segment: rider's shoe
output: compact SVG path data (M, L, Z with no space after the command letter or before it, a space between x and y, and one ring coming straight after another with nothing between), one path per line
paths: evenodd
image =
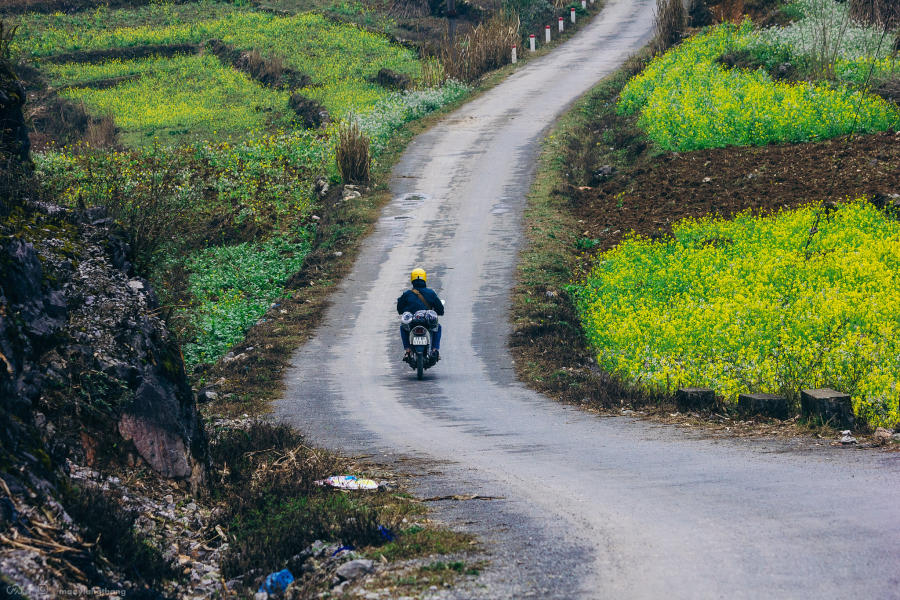
M432 350L431 357L432 361L436 363L440 360L439 350L435 349L436 350Z
M402 360L404 361L408 361L412 356L412 350L410 349L406 349L403 356Z

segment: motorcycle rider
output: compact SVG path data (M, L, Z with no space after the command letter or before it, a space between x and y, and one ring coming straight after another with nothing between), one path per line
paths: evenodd
M405 312L415 313L420 310L433 310L439 315L444 315L444 308L443 303L435 292L426 286L427 275L424 269L416 268L410 273L412 289L406 291L397 299L397 312L401 315ZM432 358L438 361L441 335L441 325L439 324L432 336ZM411 354L408 336L401 325L400 333L405 352L404 359L408 358Z

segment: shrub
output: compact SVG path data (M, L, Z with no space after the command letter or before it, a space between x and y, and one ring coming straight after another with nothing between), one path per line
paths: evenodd
M675 225L672 238L656 242L633 236L613 250L599 256L585 284L575 289L584 327L602 368L647 388L671 391L682 386L712 387L730 403L745 391L780 392L796 400L802 387L832 387L851 393L856 414L873 426L893 426L900 423L900 322L900 224L867 202L859 201L837 208L813 205L764 217L743 214L732 220L685 220Z
M340 131L336 154L337 165L342 178L346 183L368 183L370 175L370 167L369 138L361 130L357 121L351 117L349 121L343 125Z
M420 81L420 88L435 88L439 87L445 83L447 79L447 75L443 64L437 59L432 57L425 60L422 65L422 75Z

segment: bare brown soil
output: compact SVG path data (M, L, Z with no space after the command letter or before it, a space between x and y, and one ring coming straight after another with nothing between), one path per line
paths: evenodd
M792 144L754 148L726 148L664 155L617 175L596 187L566 185L560 192L571 198L574 213L584 222L583 236L597 240L596 250L605 250L614 246L630 231L651 237L670 233L672 223L684 218L711 215L727 217L746 210L764 213L815 201L836 202L863 197L872 199L889 198L900 193L900 133L884 133L850 138L840 138L819 143Z
M182 54L193 54L199 51L198 45L188 44L168 44L164 45L144 45L128 47L104 49L75 51L57 54L47 58L47 61L59 64L68 63L100 63L112 60L129 60L146 58L155 56L162 57L170 57Z

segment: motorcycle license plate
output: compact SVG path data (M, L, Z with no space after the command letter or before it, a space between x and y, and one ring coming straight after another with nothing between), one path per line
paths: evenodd
M421 337L415 336L417 337L413 337L412 342L413 345L427 345L428 343L427 337Z

